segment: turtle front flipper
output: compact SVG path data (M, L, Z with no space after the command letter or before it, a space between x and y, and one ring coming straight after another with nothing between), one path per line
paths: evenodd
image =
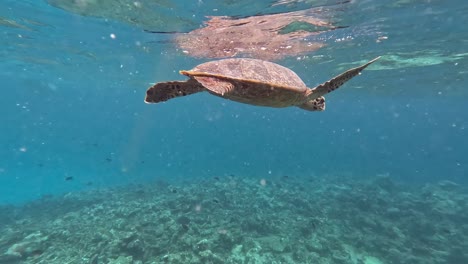
M158 83L154 85L147 90L145 99L145 103L154 103L163 102L171 99L177 97L184 96L200 92L206 90L203 86L194 79L190 79L187 81L178 81L164 82Z
M310 95L308 95L308 98L312 100L312 99L319 98L319 97L331 92L335 90L341 86L346 82L357 75L368 66L380 58L381 57L378 57L370 61L365 64L355 68L350 69L343 73L322 84L321 84L316 87L312 89Z

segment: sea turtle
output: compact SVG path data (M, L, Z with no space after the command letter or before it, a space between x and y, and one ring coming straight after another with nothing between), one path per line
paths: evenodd
M283 66L270 62L256 59L240 58L225 59L203 63L188 71L180 71L180 73L189 77L188 81L174 81L157 83L147 90L145 103L156 103L166 101L176 97L188 95L203 91L207 91L212 94L220 97L243 103L260 106L279 107L296 106L309 111L320 111L325 109L325 102L324 95L336 89L381 57L377 57L363 65L349 70L314 88L308 88L295 72Z

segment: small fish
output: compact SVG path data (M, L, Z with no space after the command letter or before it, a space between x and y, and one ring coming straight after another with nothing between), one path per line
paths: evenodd
M71 176L66 176L65 179L65 181L72 181L74 178Z

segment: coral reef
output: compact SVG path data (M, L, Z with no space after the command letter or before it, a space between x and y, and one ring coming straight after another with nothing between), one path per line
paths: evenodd
M198 263L376 263L380 264L395 263L427 264L438 263L468 263L468 215L468 194L462 186L447 181L421 187L398 184L387 177L375 177L370 180L359 180L327 177L323 178L278 177L264 180L230 176L217 176L211 179L175 184L147 184L143 186L134 185L117 188L70 193L62 197L49 197L18 207L0 207L2 217L0 228L0 263L107 263L111 264Z

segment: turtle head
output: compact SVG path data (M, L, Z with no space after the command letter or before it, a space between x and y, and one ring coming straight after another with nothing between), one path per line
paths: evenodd
M166 101L174 97L175 97L171 92L172 89L167 89L168 86L166 81L166 83L158 83L150 87L146 92L145 103L157 103Z
M300 105L298 105L299 108L310 111L324 111L325 109L325 99L322 95L318 98L312 99Z
M157 83L149 88L146 93L145 102L148 103L157 103L166 101L176 97L184 96L203 91L204 89L199 83L192 79L186 81L174 81Z

